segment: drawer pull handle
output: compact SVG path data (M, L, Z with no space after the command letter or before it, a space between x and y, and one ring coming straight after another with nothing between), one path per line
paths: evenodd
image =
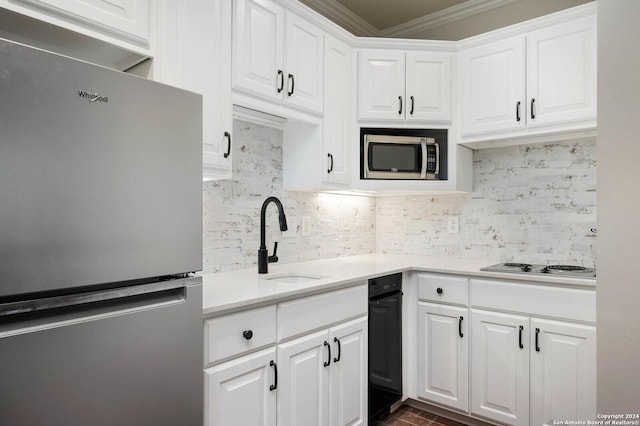
M270 366L273 367L274 371L274 384L270 385L270 391L276 390L277 389L278 375L277 365L272 359L270 362Z
M330 365L331 361L331 348L330 344L326 341L324 341L324 345L327 349L328 351L328 355L326 363L325 361L324 363L324 367L328 367Z
M253 336L253 334L252 330L244 330L242 334L245 339L247 340L251 340Z
M341 344L339 339L336 338L338 337L334 337L334 342L337 343L338 347L338 352L337 357L334 358L333 361L335 363L339 362L341 358Z
M523 330L524 328L521 324L519 327L519 348L521 349L525 348L524 347L522 339L523 335Z
M462 338L464 337L462 330L462 328L463 316L460 316L459 319L459 337Z
M443 289L439 287L436 290L437 294L441 295L442 293L443 295Z
M539 341L539 336L540 330L541 329L537 328L535 330L535 348L536 352L540 352Z

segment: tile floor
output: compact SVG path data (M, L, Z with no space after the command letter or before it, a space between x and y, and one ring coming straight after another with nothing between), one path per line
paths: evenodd
M465 426L464 424L431 414L415 408L404 405L392 413L386 418L373 424L376 426Z

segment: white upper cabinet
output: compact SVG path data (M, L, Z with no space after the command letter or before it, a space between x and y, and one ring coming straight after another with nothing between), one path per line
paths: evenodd
M451 120L451 54L446 52L408 52L393 50L361 50L358 56L358 119L363 120L398 121L423 121L446 122Z
M443 122L451 121L451 88L452 54L445 52L406 52L406 92L407 106L405 110L405 116L407 120Z
M100 32L143 46L148 46L150 35L151 5L149 0L9 0L7 7L14 9L14 5L20 9L16 10L35 18L44 20L55 25L64 26L63 21L83 26L88 29Z
M475 45L460 52L461 68L461 94L462 142L525 137L555 133L564 133L588 130L596 128L597 80L597 62L596 15L560 19L561 13L553 15L552 24L546 23L545 18L538 20L535 26L528 24L529 32L496 40L495 32L489 42Z
M461 83L462 103L462 135L497 132L496 131L524 129L525 123L525 88L524 81L525 71L524 38L517 37L491 43L463 51L461 57L462 79Z
M322 158L326 165L322 170L325 182L345 184L350 183L350 153L353 143L352 134L353 120L351 88L352 68L352 55L350 46L327 35L325 39L325 70L324 99L326 106L323 121L323 151Z
M244 93L279 103L283 102L301 109L311 112L321 113L323 106L322 100L323 68L323 33L318 28L270 0L234 0L233 63L233 88Z
M597 106L597 61L596 16L590 17L537 31L527 36L527 91L528 107L527 126L532 127L539 127L562 123L597 119Z
M358 119L394 120L404 120L405 87L404 52L394 51L363 50L358 53Z
M177 16L177 51L176 84L180 87L203 95L203 180L209 180L230 178L232 174L232 115L231 92L231 4L226 0L192 0L178 3Z

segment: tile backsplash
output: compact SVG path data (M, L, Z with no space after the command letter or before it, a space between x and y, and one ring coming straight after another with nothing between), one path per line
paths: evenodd
M269 196L276 196L282 201L288 221L288 231L281 234L278 227L277 210L272 204L268 207L266 217L266 235L267 247L272 254L274 241L279 241L278 256L281 263L287 263L332 257L374 253L375 249L376 199L366 197L354 197L319 193L284 191L282 187L282 131L234 119L233 176L231 180L208 182L203 183L204 224L203 251L204 255L203 272L215 272L257 267L257 253L260 243L260 212L263 201Z
M378 252L394 254L415 254L480 259L491 261L522 261L534 263L566 263L595 267L596 247L595 234L590 230L596 226L596 138L589 139L564 141L556 143L487 149L474 152L473 190L472 194L458 194L428 197L390 197L377 199L376 242ZM447 224L449 216L459 216L459 234L448 234Z
M233 179L204 183L204 272L226 271L254 267L258 261L260 209L265 198L272 195L282 200L287 216L289 231L280 234L275 206L268 206L266 225L268 250L272 253L274 240L279 242L278 255L282 263L370 253L412 254L481 259L489 261L527 261L537 263L567 263L595 266L595 235L589 230L596 225L596 149L595 138L546 144L488 149L474 152L474 189L472 193L433 196L365 197L286 191L282 187L282 130L234 120ZM449 234L447 228L449 216L459 216L459 234Z

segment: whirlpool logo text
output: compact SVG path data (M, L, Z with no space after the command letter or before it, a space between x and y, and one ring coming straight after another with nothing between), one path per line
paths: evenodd
M90 102L102 102L107 103L108 101L108 96L104 96L98 93L94 92L90 92L78 90L78 96L82 98L86 99Z

